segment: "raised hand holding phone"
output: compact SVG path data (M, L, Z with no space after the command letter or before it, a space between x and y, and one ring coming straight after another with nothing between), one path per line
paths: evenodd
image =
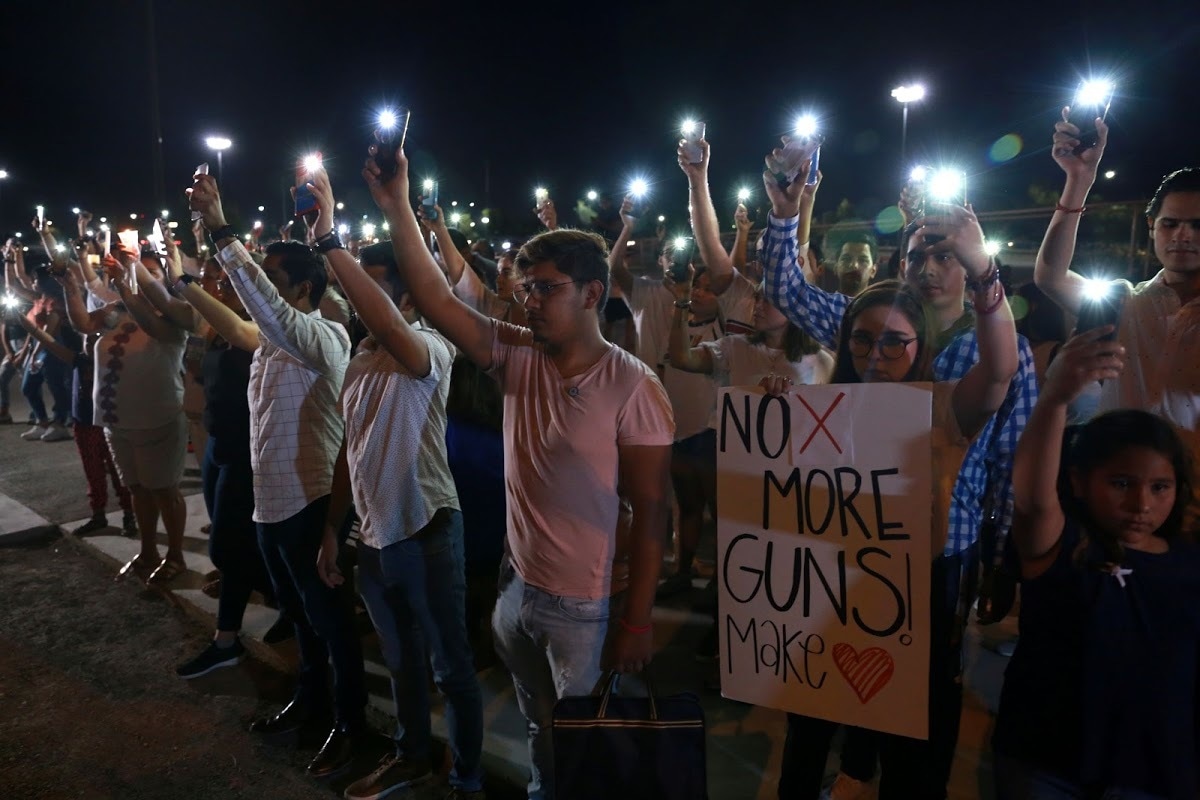
M202 163L196 167L194 175L209 175L209 167L208 163ZM194 209L191 212L191 219L194 223L200 221L202 217L200 212Z
M377 116L377 127L373 133L374 147L372 156L380 170L380 175L386 178L396 175L397 165L395 151L404 147L410 116L409 110L404 108L394 109L382 109Z
M378 145L373 143L368 150L369 156L361 173L377 206L387 214L404 207L409 207L409 186L408 163L402 147L398 147L394 153L397 168L392 176L384 174L376 160Z
M1060 120L1056 123L1052 143L1052 157L1068 176L1094 179L1106 147L1109 128L1102 118L1095 119L1094 143L1084 148L1079 127L1070 118L1071 107L1063 107Z

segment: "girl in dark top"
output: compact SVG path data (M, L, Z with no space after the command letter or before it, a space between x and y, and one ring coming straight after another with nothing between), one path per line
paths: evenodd
M1116 379L1123 366L1123 348L1101 338L1110 327L1077 335L1062 348L1048 372L1044 388L1014 457L1015 521L1012 530L1022 567L1021 638L1007 671L993 742L997 798L1188 798L1197 798L1197 644L1200 639L1200 548L1180 539L1185 509L1192 496L1189 453L1177 434L1164 420L1141 410L1108 411L1081 427L1066 451L1066 470L1060 470L1068 406L1090 381Z

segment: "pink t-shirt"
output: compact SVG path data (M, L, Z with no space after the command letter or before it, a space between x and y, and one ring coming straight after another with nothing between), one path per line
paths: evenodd
M658 378L638 359L615 345L583 374L564 379L527 329L496 320L491 371L504 393L505 472L508 522L508 550L515 569L525 582L551 594L595 600L609 596L618 514L618 446L671 445L675 428L669 401Z

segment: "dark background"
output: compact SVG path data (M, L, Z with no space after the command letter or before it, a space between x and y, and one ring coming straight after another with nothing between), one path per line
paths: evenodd
M532 189L546 184L564 212L589 188L621 192L635 171L652 180L656 211L684 221L687 183L673 161L679 121L688 112L706 120L713 149L712 188L722 214L731 212L737 184L754 186L756 206L764 200L758 177L764 155L800 109L817 111L827 137L818 214L848 197L859 216L871 217L895 197L905 170L899 162L901 110L889 93L897 84L923 80L930 97L910 109L907 162L956 162L969 172L972 200L981 209L1028 207L1031 182L1055 186L1062 180L1045 147L1059 108L1070 100L1081 76L1101 70L1120 82L1109 118L1114 130L1104 166L1119 175L1103 185L1107 200L1147 197L1165 172L1197 161L1196 77L1200 72L1200 6L1195 2L1094 3L964 2L901 10L897 4L683 3L653 4L189 2L153 4L166 205L155 186L147 1L106 3L4 2L0 11L7 91L0 140L0 166L11 174L0 186L0 230L27 230L36 203L62 226L78 204L118 222L169 207L174 219L186 219L183 194L196 163L217 161L202 143L207 134L227 134L235 143L224 155L222 185L235 213L279 225L289 208L284 193L299 155L321 148L348 219L374 211L358 174L376 108L388 101L413 109L407 149L417 177L439 176L442 202L491 204L494 229L513 234L532 227ZM992 142L1011 132L1025 141L1018 157L997 165L987 157Z

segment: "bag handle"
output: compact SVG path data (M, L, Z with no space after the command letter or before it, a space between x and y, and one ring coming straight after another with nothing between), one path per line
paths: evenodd
M601 701L596 718L605 720L609 701L618 684L621 674L615 670L610 670L605 680L605 687L601 696ZM641 673L646 686L650 712L650 721L657 721L658 717L657 708L653 687L647 670Z

